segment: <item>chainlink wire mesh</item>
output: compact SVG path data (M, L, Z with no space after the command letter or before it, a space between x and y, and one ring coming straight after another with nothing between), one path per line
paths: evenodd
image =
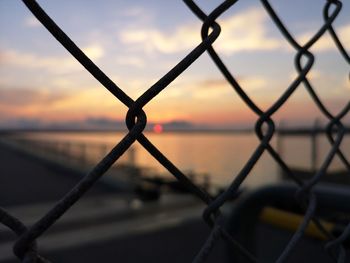
M110 152L49 211L33 225L28 228L17 218L8 213L4 209L0 209L0 222L12 230L18 237L13 249L16 256L23 262L50 262L41 256L36 241L42 235L75 203L84 195L125 152L129 148L137 141L180 182L192 193L201 199L207 206L203 214L203 219L211 228L211 232L201 249L192 262L205 262L216 242L221 239L231 246L234 251L244 257L250 262L257 262L257 259L225 230L220 209L227 200L236 195L239 188L252 169L265 151L269 153L287 175L298 187L296 197L305 214L302 222L277 260L277 262L285 262L302 237L307 226L311 220L328 239L325 247L328 252L337 251L331 255L335 262L349 262L346 256L344 241L350 236L350 222L345 228L341 234L336 237L325 228L315 214L317 199L313 192L313 188L325 174L333 158L337 155L345 165L346 169L350 172L350 164L340 148L346 129L341 120L350 112L350 102L339 112L335 115L331 114L308 79L308 75L316 59L310 49L324 34L329 33L343 58L350 64L350 57L339 38L334 28L333 23L342 9L342 2L338 0L326 0L323 9L324 22L313 36L303 45L299 44L267 0L260 0L263 6L278 29L295 51L294 63L298 75L284 91L282 95L265 111L259 108L240 85L221 59L219 54L215 50L212 45L219 36L221 29L216 19L233 6L238 0L228 0L223 2L207 15L193 0L183 0L189 9L202 21L201 35L202 41L183 59L138 98L134 100L119 87L94 64L45 12L35 0L22 0L27 7L50 33L108 90L119 100L128 107L126 118L126 124L129 130ZM142 109L205 52L209 54L213 62L240 97L258 117L255 127L255 132L260 142L255 150L239 173L232 176L232 182L223 193L214 198L208 193L199 187L193 182L153 145L143 132L147 122L147 115ZM284 161L270 144L275 131L275 125L272 117L281 108L297 89L305 88L320 111L328 120L326 132L331 148L320 167L309 181L301 180Z

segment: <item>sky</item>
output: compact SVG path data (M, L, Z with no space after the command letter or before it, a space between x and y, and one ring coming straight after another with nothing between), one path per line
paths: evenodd
M40 0L39 3L56 22L71 38L111 79L132 98L136 99L200 43L201 22L191 12L182 1L125 1L105 0L101 1L85 0ZM19 0L0 0L0 127L18 127L22 125L76 123L94 119L124 120L127 108L115 98L76 61L47 31ZM267 14L260 1L241 0L217 20L222 28L221 34L213 45L245 91L263 109L269 108L295 78L294 57L296 53L282 36ZM253 125L258 118L242 101L205 53L159 95L144 108L150 122L159 123L178 120L218 127L236 127ZM317 57L309 77L316 91L334 115L350 100L349 66L336 49L327 33L311 50ZM303 1L276 0L271 3L298 41L303 44L323 24L322 11L325 0ZM274 115L274 120L300 124L312 123L315 118L325 119L313 103L305 88L301 86L281 110ZM343 9L334 26L346 48L350 53L350 1L343 1ZM221 3L220 1L196 1L207 13ZM346 122L350 123L350 119L347 115Z

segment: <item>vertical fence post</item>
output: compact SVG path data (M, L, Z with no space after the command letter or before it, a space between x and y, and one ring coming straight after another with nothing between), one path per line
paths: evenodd
M136 166L136 151L135 147L130 147L128 151L129 158L128 159L128 164L133 167Z
M311 169L313 173L316 172L317 168L318 158L318 142L317 138L319 130L319 120L316 118L314 122L313 131L312 129L311 136Z
M80 146L80 155L79 153L80 158L79 158L81 161L81 165L84 167L87 161L86 151L86 147L85 143L81 143Z
M281 120L278 126L278 129L276 135L276 151L278 155L282 158L284 154L283 139L283 132L284 124L285 124L283 120ZM279 177L283 177L283 170L278 164L277 166L277 170L276 172L281 176Z
M72 155L71 152L71 142L69 141L66 142L66 147L65 156L68 162L71 162L73 156L70 155Z
M100 150L101 158L103 158L107 153L107 145L103 143L103 144L100 145Z

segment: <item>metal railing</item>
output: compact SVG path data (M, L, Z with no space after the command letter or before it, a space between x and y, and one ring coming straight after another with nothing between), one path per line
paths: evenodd
M84 141L80 142L67 140L36 140L19 137L9 137L6 141L2 142L12 146L18 149L29 153L30 154L43 157L44 159L55 160L58 162L64 163L67 165L71 164L83 168L80 170L85 170L91 167L108 153L108 150L114 146L103 142L88 142ZM125 155L123 155L119 163L121 163L126 166L136 166L135 158L136 152L135 147L130 147Z
M188 7L203 23L201 31L202 41L183 59L138 98L134 100L119 87L94 64L45 12L35 0L23 0L26 6L58 41L107 89L119 100L129 108L126 114L126 124L129 130L110 152L49 211L39 220L29 228L25 227L20 220L8 213L4 209L0 209L0 222L10 228L19 237L14 245L14 253L23 262L50 262L41 256L36 240L46 232L73 204L77 202L132 145L136 140L180 182L191 192L208 205L203 214L203 219L212 229L205 243L192 262L204 262L219 239L223 239L232 249L250 262L258 262L257 258L235 239L225 227L225 219L220 211L221 207L229 200L236 196L242 183L249 174L264 152L268 152L288 176L298 186L295 197L304 212L304 216L298 228L276 261L285 263L302 237L308 224L312 221L327 238L326 248L336 262L347 262L344 242L350 236L350 223L339 236L335 236L327 230L317 216L316 211L318 200L313 191L314 186L320 181L335 156L341 159L348 171L350 171L349 161L340 149L345 130L342 120L349 112L350 108L349 101L341 111L334 115L325 106L307 77L316 59L310 49L324 34L329 33L343 58L350 65L350 58L333 27L333 23L342 9L342 2L338 0L331 0L325 1L323 12L324 22L313 36L303 45L299 44L267 0L260 0L263 6L278 29L295 51L294 59L297 76L278 99L266 110L262 110L240 85L233 75L228 69L212 45L220 35L221 27L215 20L233 6L238 1L232 0L223 2L208 14L204 13L200 7L191 0L184 1ZM165 156L156 148L143 132L147 122L147 116L143 108L205 52L209 54L213 62L240 97L245 103L257 116L255 131L260 143L239 173L232 175L233 180L224 192L214 198L195 184ZM300 179L289 167L270 144L275 132L274 115L291 97L298 88L307 90L313 101L320 111L328 120L326 130L331 149L311 179L305 181Z

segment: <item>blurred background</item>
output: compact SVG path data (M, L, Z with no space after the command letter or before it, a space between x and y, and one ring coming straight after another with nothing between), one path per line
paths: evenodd
M125 117L128 109L87 72L50 34L20 1L0 0L0 163L2 177L0 206L7 207L30 225L68 191L110 151L126 134ZM226 188L243 167L259 144L259 140L253 130L258 117L244 103L215 66L207 54L203 55L144 108L148 121L145 133L152 143L182 171L202 187L215 195ZM107 248L123 240L125 247L125 262L130 262L135 243L144 244L145 236L159 241L165 230L180 231L195 231L198 249L209 230L204 226L190 227L200 216L203 207L182 185L140 145L136 142L102 179L46 238L42 249L54 258L70 262L82 255L71 247L100 247L109 261ZM81 49L129 96L136 99L164 75L201 42L200 32L202 24L181 1L50 1L40 0L40 5ZM295 51L280 33L261 4L256 1L239 1L218 19L222 32L213 45L241 86L260 108L266 110L276 101L297 76L294 64ZM304 87L300 86L293 95L273 117L278 130L270 143L290 167L306 177L318 169L332 147L323 132L328 121L319 110ZM316 58L308 78L331 113L337 114L350 100L349 66L339 53L327 32L311 49ZM322 11L325 1L290 1L284 0L271 3L299 43L306 43L323 23ZM266 151L243 184L242 191L285 180L285 176ZM350 48L350 4L344 1L343 10L333 24L346 48ZM0 249L0 262L13 262L9 241L14 238L3 228ZM336 183L348 183L344 176L348 171L336 156L328 170ZM218 1L198 1L199 5L208 13L221 3ZM346 156L350 156L350 137L346 135L340 147ZM169 232L173 239L169 238L169 244L181 243L182 236ZM350 114L346 115L341 122L349 128ZM195 253L195 247L188 247L188 256L189 260ZM91 254L84 261L93 260ZM144 254L150 253L146 245ZM183 260L175 257L175 263ZM133 234L139 238L130 239Z

